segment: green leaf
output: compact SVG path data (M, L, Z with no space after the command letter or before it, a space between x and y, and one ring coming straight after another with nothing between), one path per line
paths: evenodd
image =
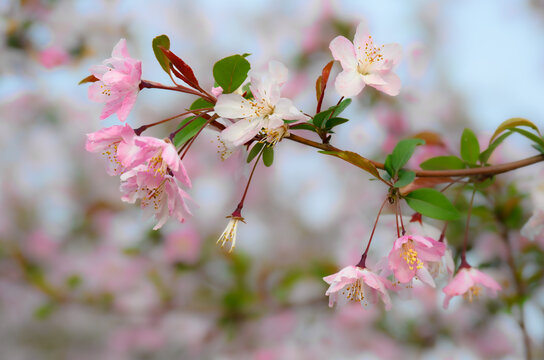
M316 128L312 125L307 123L302 123L290 127L290 129L295 130L307 130L311 131L316 132Z
M409 160L413 154L417 146L425 144L425 141L421 139L405 139L398 142L391 154L391 169L395 175ZM391 176L394 177L394 175Z
M465 168L465 163L461 159L456 156L438 156L429 159L421 163L420 167L425 170L442 170L457 169L461 169Z
M253 146L249 153L246 161L249 163L258 155L262 148L263 148L264 144L263 142L259 142Z
M526 137L534 142L539 145L544 146L544 140L536 135L526 130L516 128L512 128L511 131L516 132Z
M352 99L349 98L344 100L339 104L337 105L332 107L334 110L332 114L332 117L336 117L341 113L351 104L352 100Z
M152 46L155 56L163 70L170 75L170 61L167 57L161 50L159 46L167 50L171 49L170 48L170 41L167 35L162 35L155 37L152 41Z
M208 108L213 108L214 106L214 104L202 98L198 98L191 104L190 109L191 110L201 109Z
M470 164L476 164L479 158L480 152L479 143L477 138L473 131L467 128L465 128L461 137L461 141L460 148L461 158Z
M185 128L176 134L173 140L173 143L175 147L181 146L191 139L195 135L199 132L199 130L206 124L207 120L201 117L196 118L193 116L183 119L177 127L179 128L191 121Z
M544 146L539 145L535 144L531 145L537 150L543 154L544 154Z
M240 87L246 78L250 68L250 63L246 60L244 56L238 55L232 55L216 62L213 68L213 76L218 85L223 88L223 93L226 94L231 93Z
M416 176L415 172L411 171L404 170L400 170L398 174L398 180L395 182L394 187L399 188L407 185L413 182Z
M325 122L322 127L328 130L332 129L334 127L347 122L350 120L348 119L338 117L334 117L325 121Z
M409 206L414 210L425 216L436 219L445 220L456 220L460 218L460 215L458 211L452 204L447 197L437 190L429 188L420 188L422 189L417 189L411 192L404 197Z
M490 143L501 133L506 130L512 129L520 126L524 126L529 127L535 130L538 134L539 135L541 135L538 129L538 128L535 124L528 120L523 118L512 118L507 120L500 124L493 135L490 140Z
M511 130L510 132L505 133L500 136L488 146L488 148L480 154L479 158L482 163L487 163L493 152L506 138L512 134Z
M316 114L312 120L312 122L316 127L321 128L322 128L323 123L328 119L330 118L334 110L335 109L329 109Z
M262 156L264 165L268 167L272 165L274 158L274 154L273 147L271 146L265 146L263 150L263 154Z
M320 153L335 156L344 160L368 172L377 178L381 179L377 169L372 162L356 153L348 151L319 151Z
M81 80L78 84L79 85L86 83L99 81L100 80L93 75L90 75Z
M40 320L44 320L48 318L55 310L56 309L56 305L55 304L51 302L47 302L40 306L35 309L33 314L36 319Z
M384 164L384 168L391 178L394 176L395 172L392 167L392 162L391 164L392 158L391 154L388 154L386 158Z

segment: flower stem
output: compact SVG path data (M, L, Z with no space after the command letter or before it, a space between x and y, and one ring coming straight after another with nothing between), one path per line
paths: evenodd
M259 153L259 154L255 162L251 172L247 183L242 197L238 205L238 208L242 208L252 179L253 175L261 157L263 153L264 147L263 148Z
M470 266L466 260L466 253L468 241L468 237L469 227L472 209L473 207L473 203L476 191L476 190L475 186L472 192L472 193L467 215L467 219L465 229L463 247L461 255L461 261L460 268L466 267L470 267Z
M383 202L378 212L377 217L374 224L369 240L365 250L359 262L356 266L363 268L365 267L366 258L376 229L379 218L385 205L388 201L390 197L386 197L386 198Z

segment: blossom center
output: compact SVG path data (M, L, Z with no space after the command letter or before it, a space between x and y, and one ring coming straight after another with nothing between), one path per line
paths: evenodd
M346 286L343 292L341 293L346 296L348 300L353 301L363 301L364 299L364 288L363 283L360 278L355 281L355 282Z
M275 107L273 106L269 103L267 101L261 100L262 101L255 102L251 102L251 105L257 117L265 117L274 113Z
M410 270L414 270L414 265L416 269L422 269L423 265L422 261L418 258L418 254L415 248L412 240L410 240L402 245L402 250L399 256L403 258L407 264Z
M473 300L473 298L477 298L480 294L481 296L482 289L479 285L475 284L467 290L467 292L463 295L464 299L470 301L468 302L472 302Z
M164 192L164 188L165 180L163 180L159 186L155 188L142 187L140 190L147 193L141 200L142 207L146 208L152 203L154 210L159 210L161 203L162 196Z
M118 148L120 141L118 141L111 144L103 150L102 155L106 157L108 161L112 164L114 168L112 169L115 171L119 170L119 169L122 165L117 155L118 149Z
M100 85L101 91L102 94L104 95L111 96L111 92L110 88L106 85Z
M381 53L384 46L375 46L373 42L372 38L369 34L367 41L366 39L364 50L361 58L358 59L358 65L357 70L360 74L365 75L369 74L371 68L373 64L383 61L383 56ZM361 51L363 47L358 46L359 51Z

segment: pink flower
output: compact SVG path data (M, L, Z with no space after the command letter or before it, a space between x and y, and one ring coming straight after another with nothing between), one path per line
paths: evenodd
M348 300L364 302L366 296L370 296L373 303L377 303L377 295L379 295L384 303L387 311L391 308L391 300L386 290L393 287L388 280L372 272L366 268L351 265L344 268L337 273L328 276L323 278L330 286L324 295L329 296L329 305L331 308L337 300L339 291L343 290L341 294L345 294Z
M390 270L392 270L397 280L402 283L407 283L411 282L414 276L417 276L421 281L430 286L435 287L433 279L427 268L427 262L436 262L440 261L445 252L446 248L445 244L437 241L429 237L414 235L406 235L395 240L393 247L388 257Z
M366 84L375 88L389 95L394 96L399 95L401 83L399 78L396 74L392 72L393 67L400 61L402 49L400 45L395 43L378 46L374 45L373 41L364 23L360 23L357 29L353 43L343 36L339 36L332 40L329 47L335 60L340 61L343 70L337 77L335 83L336 89L340 95L347 97L356 96L362 91Z
M495 295L497 291L501 290L501 286L491 277L480 271L471 267L462 267L448 285L442 289L446 296L443 304L444 308L448 307L450 299L455 296L462 295L471 302L473 298L479 296L482 290L480 285L481 285L487 288Z
M48 69L51 69L58 66L65 64L69 62L70 58L69 54L63 48L56 46L52 46L45 49L38 54L38 59L41 65Z
M175 147L168 138L163 140L152 137L142 137L134 137L134 143L139 151L125 151L119 152L119 158L124 166L131 168L144 164L146 164L145 168L141 168L141 171L145 171L150 175L158 177L160 179L164 176L172 172L174 177L184 185L190 188L191 183L184 166L179 156ZM126 147L122 150L129 150Z
M101 152L107 160L107 173L110 175L119 175L127 169L121 162L118 154L128 154L137 149L133 145L133 140L135 136L134 130L127 124L124 126L118 125L102 129L92 133L87 134L86 150L90 152Z
M250 89L254 97L253 101L249 100L236 93L220 95L215 107L216 113L223 118L239 119L221 132L221 141L230 148L242 145L261 132L267 135L267 141L275 143L280 140L286 133L284 120L295 120L304 121L309 118L295 107L290 99L280 97L280 89L287 79L288 70L284 65L276 61L270 61L267 73L250 72L251 84Z
M139 198L141 208L150 215L154 215L157 223L153 229L156 230L162 227L171 215L180 222L183 222L185 217L191 214L185 202L185 198L190 198L188 194L179 187L173 176L167 175L161 177L149 173L148 169L145 165L141 165L125 173L121 177L121 190L124 194L121 200L131 203L135 203Z
M104 102L105 106L100 117L102 120L116 113L120 121L125 121L135 102L139 90L139 86L141 79L141 61L131 58L128 53L125 39L121 39L114 48L112 53L112 57L104 61L102 65L98 65L91 67L90 71L99 81L95 82L89 87L88 94L89 98L93 101L100 102Z

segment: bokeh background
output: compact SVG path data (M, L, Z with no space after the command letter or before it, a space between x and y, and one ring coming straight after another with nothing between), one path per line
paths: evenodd
M426 130L443 133L442 144L418 150L413 166L425 157L458 151L458 140L465 126L476 130L484 144L499 123L510 117L526 117L542 128L544 115L544 5L543 1L326 1L138 1L0 0L0 359L422 359L516 359L525 357L524 336L530 340L533 358L544 358L544 331L543 242L529 243L518 231L532 213L531 190L542 184L542 165L499 177L491 199L476 199L480 209L472 227L470 259L473 265L483 265L506 289L497 299L480 299L470 304L460 299L443 311L443 293L416 285L410 295L395 296L393 311L385 313L379 306L351 304L329 310L322 277L358 260L386 190L357 170L302 145L284 141L277 146L273 168L258 167L244 210L247 223L240 225L235 253L228 255L214 244L240 197L249 172L241 151L222 163L216 151L216 132L206 130L190 151L185 163L194 185L191 191L193 216L182 225L171 221L158 232L137 206L121 203L118 178L107 177L100 158L84 150L85 134L119 123L115 116L100 122L101 105L88 101L86 85L76 86L91 66L107 58L120 38L126 38L130 55L143 61L143 78L166 83L170 81L154 58L150 43L155 35L168 34L172 50L192 66L202 85L212 88L211 68L219 58L246 51L253 68L262 68L272 59L284 62L290 70L290 80L283 92L308 114L315 110L315 80L331 57L327 44L339 34L351 37L358 22L366 20L377 43L401 42L405 54L398 71L404 88L397 98L387 98L367 88L345 113L352 120L338 130L331 143L382 161L398 139ZM178 114L194 100L190 96L143 89L127 122L134 127ZM516 160L536 153L523 139L513 135L491 160L497 162ZM390 216L382 218L371 254L373 264L386 254L394 238ZM500 238L490 205L512 204L502 221L508 237ZM459 246L462 224L451 224L447 234L452 249ZM149 129L150 134L164 138L177 124ZM331 83L324 103L329 107L339 99ZM521 274L523 292L515 289L516 274ZM514 268L505 265L513 255Z

